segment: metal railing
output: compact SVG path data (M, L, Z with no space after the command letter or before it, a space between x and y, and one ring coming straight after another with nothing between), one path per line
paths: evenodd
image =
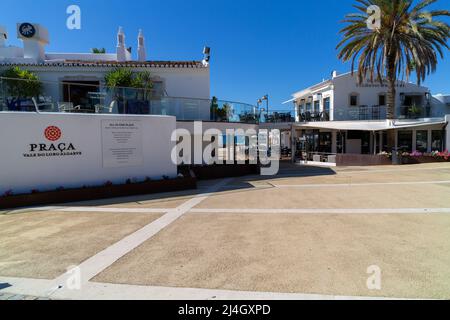
M291 123L295 122L295 112L292 110L276 110L276 111L261 113L259 120L262 123Z
M204 121L250 123L259 123L260 114L255 106L243 103L214 99L201 99L178 97L170 97L161 92L151 89L140 88L108 87L89 83L33 81L0 77L0 111L27 112L37 112L90 113L152 115L165 115L174 116L180 121Z
M401 119L409 119L426 118L430 117L431 113L431 106L401 106L399 109L399 113L398 118Z
M351 107L339 109L339 108L335 110L335 119L343 121L366 120L387 120L387 106L373 105L375 106L367 106ZM431 106L420 106L416 107L406 106L398 106L395 111L394 116L398 119L408 119L425 118L430 117L431 113Z
M335 110L335 118L338 120L348 121L369 120L385 120L387 113L387 107L385 106L373 105L375 106L364 106L343 108L339 108Z
M330 117L329 112L324 112L326 111L320 112L314 112L306 111L308 112L303 112L299 113L299 122L313 122L330 121Z

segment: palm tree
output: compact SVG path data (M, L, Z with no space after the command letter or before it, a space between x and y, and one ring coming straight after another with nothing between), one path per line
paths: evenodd
M91 50L93 54L104 54L106 53L106 49L104 48L92 48Z
M339 58L345 62L352 61L352 73L357 62L357 72L359 84L365 79L372 81L379 81L383 84L383 79L387 80L388 87L387 102L387 117L390 121L395 118L396 90L396 84L399 77L409 79L410 75L415 73L418 84L425 80L426 76L435 71L438 61L438 56L443 58L444 49L449 49L448 40L450 33L450 26L446 23L435 18L450 15L448 10L436 10L426 11L425 9L438 0L422 0L416 4L411 0L355 0L359 3L354 6L360 13L349 14L343 22L349 24L341 30L344 38L337 46L340 51ZM367 8L374 5L381 9L381 27L374 30L369 29L367 22L369 18Z

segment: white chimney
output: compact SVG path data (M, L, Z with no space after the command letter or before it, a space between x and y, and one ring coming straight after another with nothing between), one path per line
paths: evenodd
M6 27L0 25L0 47L6 47L6 42L8 35Z
M333 79L337 77L338 75L338 73L335 69L332 73L332 77Z
M127 56L125 42L125 35L122 27L119 27L119 28L117 36L117 46L116 50L117 56L117 61L122 62L127 61Z
M146 54L145 43L145 39L143 34L142 29L139 30L138 41L138 61L143 62L147 61L146 60Z
M32 59L38 62L45 62L45 45L49 45L49 39L48 30L44 27L38 24L26 23L17 23L17 37L23 41L24 45L24 58L28 59Z

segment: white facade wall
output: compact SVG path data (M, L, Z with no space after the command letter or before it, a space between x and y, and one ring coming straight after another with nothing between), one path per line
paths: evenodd
M156 80L163 82L168 96L173 97L180 97L206 99L210 99L210 75L209 68L192 68L143 67L139 68L132 68L134 72L149 71ZM99 81L103 84L106 73L115 68L111 67L76 67L54 66L21 66L21 68L34 72L39 76L40 80L49 82L45 87L47 93L59 101L62 101L62 88L57 88L56 83L63 81ZM1 72L9 67L0 67Z
M71 188L102 185L109 181L122 185L128 179L134 179L143 180L147 177L161 180L163 176L176 177L177 173L177 167L171 160L171 152L175 144L171 139L171 135L176 127L175 117L153 116L99 115L35 113L23 113L3 112L0 116L0 195L11 189L15 194L22 193L28 193L34 189L41 191L52 190L60 187ZM107 135L111 131L105 131L104 125L111 122L118 123L137 123L137 130L133 132L134 141L131 145L136 148L133 154L128 160L115 163L116 158L110 156L111 144L116 148L115 140L110 140ZM25 156L31 154L31 144L45 144L46 148L50 148L51 141L47 139L44 133L49 126L57 126L62 132L61 138L52 143L56 146L63 142L66 148L71 143L80 155L48 156ZM117 144L119 151L124 145Z
M387 93L388 89L386 85L382 85L378 82L370 83L366 80L362 85L358 85L357 76L349 74L338 75L332 79L299 92L293 95L298 104L303 99L308 100L308 97L313 97L313 102L319 100L320 102L320 111L323 112L323 99L330 96L330 121L336 120L340 121L351 120L356 120L350 115L358 112L358 106L368 106L369 107L379 105L379 95L386 95L386 104L387 102ZM428 88L405 82L399 81L396 94L396 116L400 115L401 107L400 93L414 95L422 95L424 104L426 103L425 94L429 92ZM447 114L450 107L447 106L436 97L432 101L430 117L442 117ZM358 94L358 105L356 106L350 106L350 95L354 93ZM299 121L298 113L297 115L297 121Z
M350 107L350 94L357 93L359 96L358 106L365 105L369 107L379 104L379 94L386 94L386 100L388 88L384 86L381 86L379 82L375 82L368 87L362 86L358 86L357 78L356 75L347 74L347 75L338 76L332 80L334 91L334 100L333 104L334 114L334 120L349 120L348 116L350 111L358 107ZM397 105L396 115L400 115L400 108L401 104L400 97L400 93L413 94L420 94L424 96L424 103L425 101L425 94L429 91L427 87L422 87L409 83L403 82L399 82L396 94L396 107Z

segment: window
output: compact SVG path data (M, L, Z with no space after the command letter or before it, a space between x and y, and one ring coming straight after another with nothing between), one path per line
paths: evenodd
M319 152L324 153L331 153L332 151L332 134L331 132L328 132L324 133L319 133Z
M387 105L386 104L386 95L384 94L380 94L378 98L378 105L383 106Z
M437 151L442 152L444 148L444 141L443 136L444 138L444 132L442 131L433 130L432 133L432 143L431 145L432 151Z
M305 99L302 99L300 102L300 109L301 113L304 113L306 111L305 102L306 102Z
M399 131L398 134L398 147L400 151L405 152L412 152L412 151L413 131Z
M326 97L328 98L325 98L323 102L324 106L324 111L327 113L331 112L330 111L330 97Z
M424 130L422 130L416 132L416 150L420 152L424 153L428 151L428 131Z
M405 95L404 97L404 101L403 105L405 106L409 106L410 107L415 105L416 106L422 106L423 102L423 96L419 95Z
M306 102L306 112L311 112L312 105L309 101L307 104Z
M163 81L152 81L153 86L152 87L152 93L153 97L159 98L163 97L165 92L164 85Z
M352 93L354 94L351 94L349 99L350 101L350 106L358 106L359 100L358 102L359 98L358 94Z
M314 108L313 112L320 112L320 101L314 101Z
M341 154L346 153L346 134L341 132L338 132L337 135L337 142L336 140L337 146L337 153Z

